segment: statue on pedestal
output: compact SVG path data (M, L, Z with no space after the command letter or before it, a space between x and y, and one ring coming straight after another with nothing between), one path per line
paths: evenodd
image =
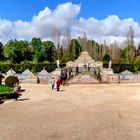
M109 62L109 67L107 68L111 69L112 63L111 59Z
M57 62L57 68L60 68L60 64L59 59L55 62Z

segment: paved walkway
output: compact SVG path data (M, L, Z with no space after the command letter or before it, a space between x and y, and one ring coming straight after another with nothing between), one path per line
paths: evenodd
M5 103L0 105L0 140L140 140L140 84L132 85L97 85L99 84L91 85L71 85L67 87L62 87L62 91L58 93L56 90L52 91L49 85L29 85L25 84L21 87L26 90L21 97L19 101L9 101Z

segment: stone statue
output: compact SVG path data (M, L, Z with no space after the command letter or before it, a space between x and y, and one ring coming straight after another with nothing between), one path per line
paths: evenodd
M111 59L109 62L109 67L107 68L111 69L112 63Z
M60 68L60 64L59 59L55 62L57 62L57 67Z
M4 78L4 77L0 71L0 86L2 83L2 78Z

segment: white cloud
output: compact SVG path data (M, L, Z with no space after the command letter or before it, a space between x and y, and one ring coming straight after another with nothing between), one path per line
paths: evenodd
M99 42L106 40L106 42L113 42L114 40L121 41L125 39L128 32L129 27L132 26L135 32L135 38L136 42L140 42L140 25L136 22L135 22L133 18L124 19L120 19L117 15L111 15L106 18L102 20L95 19L94 17L91 17L87 19L82 18L78 19L77 18L78 15L80 11L80 5L72 4L71 2L67 2L69 3L60 4L55 8L57 9L52 10L47 7L43 10L38 13L38 15L34 15L31 21L29 22L19 20L14 22L4 19L0 19L0 41L5 42L11 39L25 39L29 40L33 37L40 37L43 41L47 38L52 38L55 29L59 30L60 31L62 36L65 31L68 30L70 31L72 36L75 37L82 36L84 32L85 32L90 39L94 39L98 41Z
M114 40L118 41L122 41L122 40L126 39L128 32L131 25L134 30L136 39L137 38L140 38L140 28L139 24L132 19L133 18L123 19L121 20L118 16L114 15L110 15L112 16L108 16L106 19L102 20L98 20L92 17L88 19L80 18L80 19L77 25L72 27L72 32L74 36L76 36L82 34L84 32L86 33L89 38L93 38L100 42L104 41L105 39L108 42L113 42Z

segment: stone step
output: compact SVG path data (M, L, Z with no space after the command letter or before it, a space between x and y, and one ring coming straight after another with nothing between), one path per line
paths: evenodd
M69 80L69 84L97 84L98 83L99 85L100 81L99 80L89 74L77 74L77 75L73 77L73 78Z

